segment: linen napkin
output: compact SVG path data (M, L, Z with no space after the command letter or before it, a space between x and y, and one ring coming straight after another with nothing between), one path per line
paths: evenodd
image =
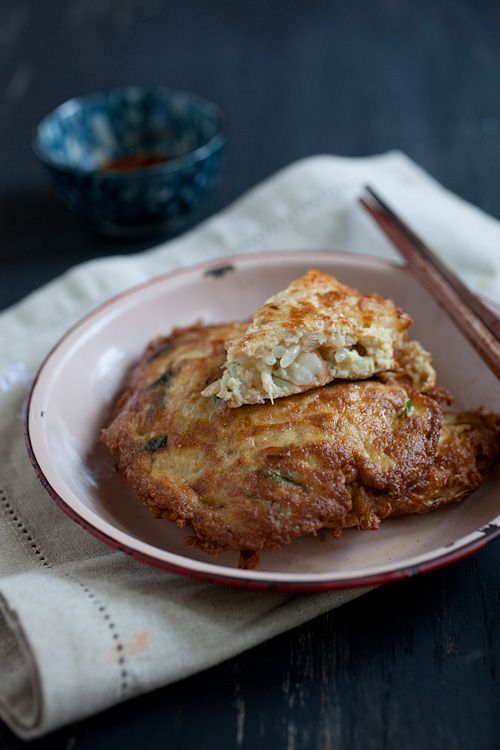
M215 257L267 249L337 249L395 257L393 250L356 202L363 183L374 185L473 288L494 298L500 297L500 224L448 192L402 154L393 152L380 156L358 159L316 156L290 166L245 195L231 207L181 237L137 256L104 258L78 266L0 315L0 665L0 716L22 738L32 738L102 710L114 704L200 671L362 594L362 590L295 596L279 593L259 593L229 589L152 569L104 546L61 513L37 481L27 458L22 437L22 408L29 383L47 351L72 323L110 296L153 275Z

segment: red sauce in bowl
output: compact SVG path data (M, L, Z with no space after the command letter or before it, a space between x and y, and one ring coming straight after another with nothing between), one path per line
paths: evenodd
M103 164L97 168L101 171L108 172L133 170L155 165L169 161L175 157L166 155L140 154L133 154L119 157Z

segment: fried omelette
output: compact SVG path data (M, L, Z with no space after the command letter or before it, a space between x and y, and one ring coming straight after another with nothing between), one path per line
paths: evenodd
M274 295L258 310L245 330L227 342L227 353L223 374L202 391L205 397L217 396L233 407L276 399L324 385L335 379L363 379L394 367L394 350L403 342L403 334L412 322L410 317L389 300L377 294L363 294L326 274L313 270L291 283L288 288Z
M211 554L228 549L241 551L240 565L252 565L261 550L285 546L295 538L329 527L334 535L347 526L375 528L383 517L400 513L425 512L443 503L458 501L481 484L498 449L498 427L492 415L478 412L444 417L436 397L420 392L415 384L430 377L428 360L417 357L411 363L407 351L399 368L381 380L341 381L270 403L232 409L219 397L203 398L199 391L216 377L225 356L224 342L243 333L246 323L178 328L169 337L152 342L133 371L116 405L113 419L102 439L116 456L118 471L155 516L193 528L192 543Z

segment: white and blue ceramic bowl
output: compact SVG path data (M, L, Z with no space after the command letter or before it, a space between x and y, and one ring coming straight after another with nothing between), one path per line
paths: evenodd
M55 191L65 204L89 220L100 230L116 234L140 234L144 232L174 226L189 212L196 207L217 182L225 144L225 115L215 104L194 94L160 87L152 88L130 87L101 92L68 100L45 117L37 128L33 144L35 152L47 169Z

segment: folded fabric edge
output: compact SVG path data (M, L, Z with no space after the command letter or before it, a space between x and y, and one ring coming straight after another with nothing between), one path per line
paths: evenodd
M3 674L0 686L0 716L15 734L24 739L36 736L36 728L41 725L43 716L41 681L35 660L26 635L16 613L10 609L4 597L0 593L0 659Z
M24 741L42 737L65 726L91 717L128 700L167 686L216 666L262 643L297 627L314 618L339 607L371 591L374 587L365 588L288 597L285 602L273 607L231 644L226 642L210 650L204 663L195 668L190 666L179 671L166 681L156 681L151 684L138 684L134 691L123 697L109 695L109 700L90 710L83 708L80 702L75 701L72 715L61 718L45 709L43 679L35 663L32 649L21 623L4 597L0 596L0 659L7 667L6 672L9 676L0 688L0 717L15 734ZM9 652L10 660L4 661Z

